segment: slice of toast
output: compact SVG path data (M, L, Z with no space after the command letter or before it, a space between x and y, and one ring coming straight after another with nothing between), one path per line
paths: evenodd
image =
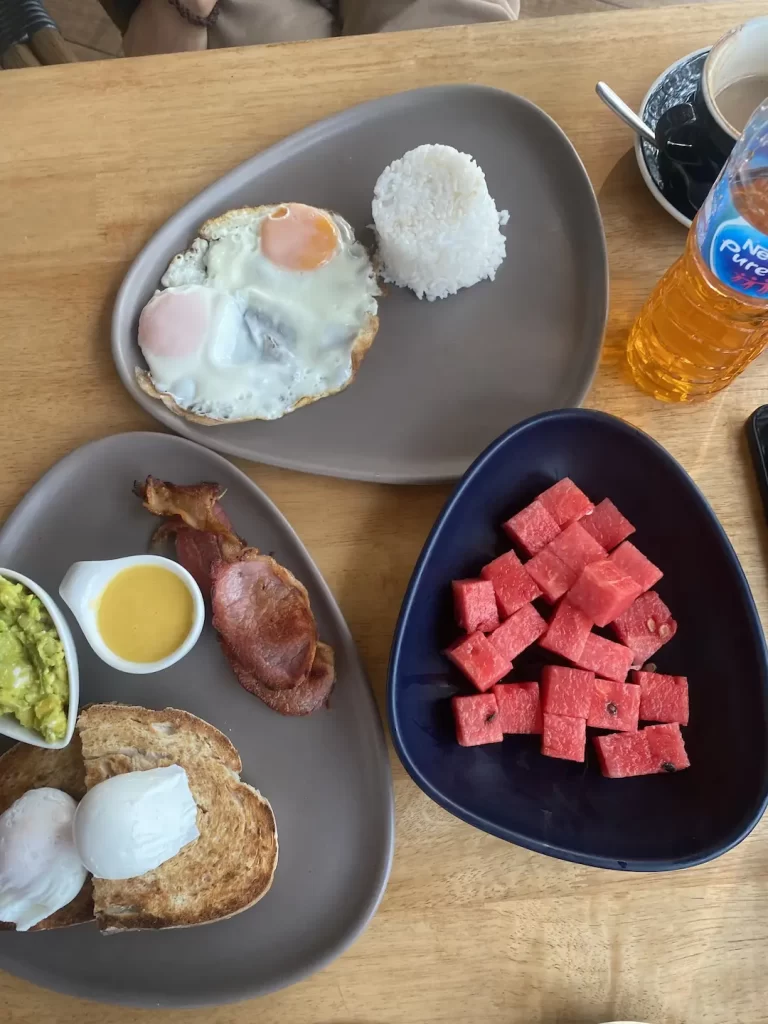
M12 804L29 790L46 787L61 789L78 801L86 794L84 767L79 740L76 734L69 745L62 749L50 750L17 743L0 757L0 814L4 813ZM41 931L66 927L91 921L94 917L91 884L89 877L77 897L68 904L33 927L31 931ZM12 924L0 923L0 929L6 930L15 928Z
M93 880L95 915L99 926L106 934L143 928L156 929L192 926L230 917L254 905L270 889L278 857L277 831L271 805L254 788L240 781L241 759L231 742L213 726L185 711L168 708L158 711L118 704L96 704L81 711L78 722L85 767L85 781L88 789L114 775L176 764L185 768L198 809L197 824L201 836L159 867L131 880Z

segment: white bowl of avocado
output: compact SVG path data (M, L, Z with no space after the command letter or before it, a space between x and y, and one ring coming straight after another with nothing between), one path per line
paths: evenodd
M50 595L32 580L13 570L0 567L0 734L39 747L58 749L68 746L73 734L78 713L79 691L78 661L73 637L65 619Z

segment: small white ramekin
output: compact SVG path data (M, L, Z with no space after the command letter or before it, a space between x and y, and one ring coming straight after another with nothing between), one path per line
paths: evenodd
M200 636L205 620L205 606L199 587L189 572L176 562L159 556L147 555L138 555L101 561L77 562L68 570L59 588L59 593L76 618L86 639L96 654L108 665L123 672L133 674L148 674L162 671L179 661L193 648ZM110 581L121 571L139 565L154 565L161 566L174 574L184 582L193 599L193 624L184 642L169 656L159 661L146 663L129 661L115 654L105 643L98 628L97 619L99 598Z
M48 743L37 730L29 729L22 725L10 714L0 715L0 734L27 744L48 749L61 749L67 746L72 738L78 714L79 700L79 675L77 654L73 637L65 618L52 598L46 591L31 579L11 569L0 568L0 576L21 584L38 597L50 616L63 647L68 676L69 695L68 700L67 729L64 737L60 740Z

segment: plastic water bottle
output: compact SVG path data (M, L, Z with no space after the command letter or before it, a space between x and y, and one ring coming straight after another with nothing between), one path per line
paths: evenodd
M665 274L645 304L629 335L628 358L633 377L640 388L659 399L674 402L704 400L726 387L768 344L768 99L754 113L691 227L684 254Z

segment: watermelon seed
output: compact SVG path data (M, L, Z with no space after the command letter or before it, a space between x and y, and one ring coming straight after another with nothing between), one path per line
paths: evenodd
M657 668L656 664L652 662L647 662L644 666L643 670L651 673L655 673Z
M653 618L649 618L646 623L648 630L652 633L656 631L656 623Z
M495 720L497 716L497 712L491 712L486 716L485 720L486 724L490 724Z
M617 715L618 711L617 705L613 702L609 702L606 706L607 711L611 716Z
M659 629L659 636L662 638L666 637L670 631L670 627L664 623Z
M675 773L677 769L676 769L675 765L669 762L664 762L662 766L663 771L667 773Z

